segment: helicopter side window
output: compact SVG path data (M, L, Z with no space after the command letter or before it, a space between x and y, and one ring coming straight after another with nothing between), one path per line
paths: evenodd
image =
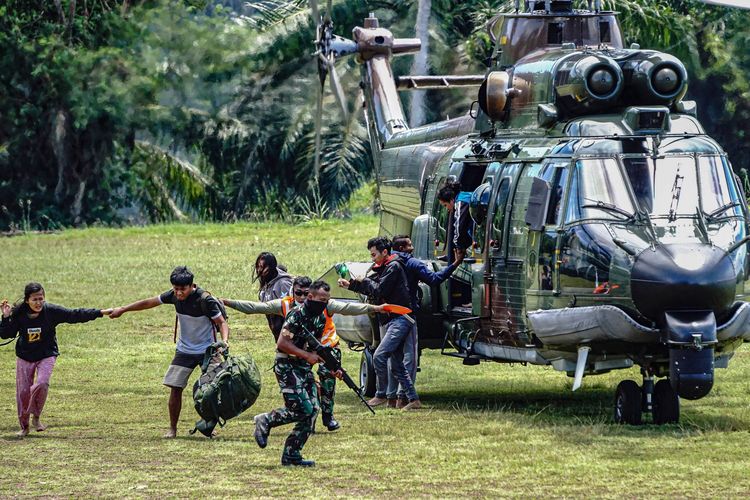
M599 23L600 43L604 44L605 43L611 43L611 38L610 23L607 21L600 21Z
M447 209L443 207L436 199L433 213L435 217L436 231L435 235L436 241L435 247L438 253L445 252L447 247L448 235L448 221L449 215Z
M564 23L559 23L552 22L548 23L547 36L547 44L559 45L563 43L563 31Z
M703 156L698 158L698 171L700 186L700 194L703 211L714 216L721 216L742 215L739 203L740 198L731 180L732 174L727 163L719 156Z
M495 202L493 210L492 229L491 239L495 242L494 247L498 249L501 247L503 240L503 235L505 220L506 205L510 191L510 178L505 176L502 180L495 198Z
M580 160L576 163L571 186L567 212L565 218L566 222L590 218L602 218L616 220L625 220L634 214L635 210L620 169L615 159L610 158L606 159L590 159Z

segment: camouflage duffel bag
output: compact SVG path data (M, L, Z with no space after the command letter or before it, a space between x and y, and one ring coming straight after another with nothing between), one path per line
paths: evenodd
M202 374L193 386L193 397L196 410L202 419L197 422L191 434L199 431L210 438L217 424L223 427L229 419L237 416L254 404L261 390L261 378L259 369L250 354L238 356L228 355L224 342L216 342L207 349L202 366Z

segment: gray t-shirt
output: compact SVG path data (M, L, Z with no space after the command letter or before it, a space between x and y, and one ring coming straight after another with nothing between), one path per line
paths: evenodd
M176 347L177 351L188 354L203 354L215 339L215 332L212 320L222 315L216 298L212 296L206 296L205 303L206 314L201 306L201 290L197 287L194 292L183 301L178 300L172 290L163 293L158 297L161 304L174 304L178 319L179 327L179 336Z

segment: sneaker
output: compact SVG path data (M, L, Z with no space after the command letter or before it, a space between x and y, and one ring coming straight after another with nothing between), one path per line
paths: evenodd
M398 398L395 408L399 409L403 409L409 402L408 399L404 398Z
M367 402L371 406L378 406L387 403L387 399L385 398L381 398L376 396L374 397Z
M267 445L267 441L270 431L269 423L268 418L266 414L259 414L254 417L255 427L254 436L257 443L260 448L265 448Z
M397 408L398 399L396 398L388 398L387 401L387 407L390 408Z
M421 408L421 403L419 399L416 399L411 401L402 408L402 410L406 411L415 410Z
M281 466L292 466L309 467L313 467L316 463L312 460L306 460L301 457L287 457L286 455L282 455L281 460Z
M328 430L329 431L334 431L340 428L340 425L335 419L331 418L329 419L325 419L324 418L323 423Z

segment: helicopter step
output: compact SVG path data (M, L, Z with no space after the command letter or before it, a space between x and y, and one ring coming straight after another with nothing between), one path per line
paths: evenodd
M680 412L680 397L673 388L669 379L662 379L655 383L653 375L644 373L643 384L640 388L634 380L623 380L617 387L615 395L614 417L615 423L621 424L638 425L643 424L643 413L651 413L653 424L660 425L679 422Z

